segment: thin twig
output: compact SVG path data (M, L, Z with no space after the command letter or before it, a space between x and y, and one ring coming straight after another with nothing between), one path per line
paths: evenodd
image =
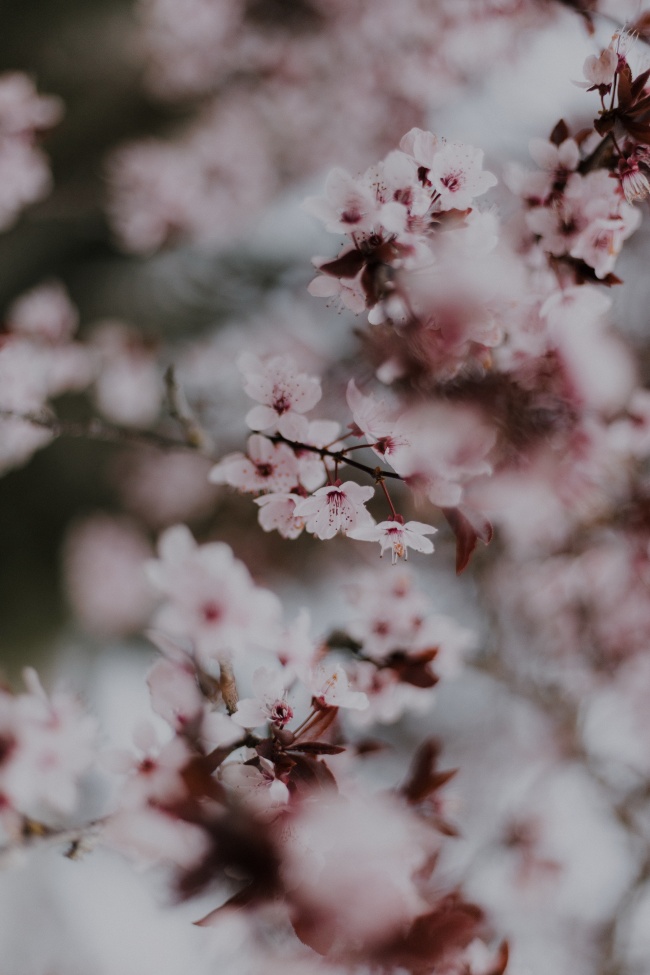
M170 415L180 424L185 433L188 443L203 452L210 452L213 448L213 443L208 433L204 430L190 407L184 392L176 378L175 369L172 363L167 369L164 375L167 403Z

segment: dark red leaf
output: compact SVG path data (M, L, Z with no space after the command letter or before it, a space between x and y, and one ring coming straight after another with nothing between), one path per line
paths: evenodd
M310 793L323 789L337 791L336 781L327 765L321 760L304 755L293 755L294 763L287 783L292 792L300 794L305 792Z
M317 718L314 719L305 733L300 735L302 742L317 741L331 725L336 718L338 711L338 707L328 707L322 709Z
M381 957L383 962L390 960L394 964L405 968L413 975L428 975L437 964L447 955L465 947L476 937L483 920L483 915L480 909L474 905L463 902L457 895L450 895L445 898L431 911L417 918L407 933L382 947Z
M469 510L457 507L441 509L456 538L456 574L462 573L467 566L479 540L488 545L493 536L493 530L489 521L477 513Z
M387 742L382 741L375 739L363 739L355 743L354 750L357 756L362 757L384 751L390 747Z
M632 103L632 73L629 65L626 62L618 73L618 102L619 108L626 109Z
M288 751L305 753L317 755L317 754L330 755L340 754L345 751L345 747L322 742L305 742L290 746Z
M563 142L569 137L569 129L564 119L560 119L551 132L549 139L555 146L559 146Z
M641 143L646 144L650 143L650 124L637 122L627 116L620 119L623 126L635 139Z
M365 255L359 250L355 248L346 252L335 259L325 263L320 266L319 270L324 273L337 278L352 278L356 276L366 261Z
M608 112L594 120L594 127L600 136L604 136L608 134L613 130L615 122L615 118L613 114Z
M438 647L430 647L417 652L396 651L388 656L382 666L394 670L401 682L407 683L420 688L430 688L436 685L439 679L429 666L438 654Z
M229 910L235 910L249 906L260 900L258 893L253 885L248 885L230 898L226 902L210 912L206 915L193 923L197 926L210 927L216 924L221 915Z
M631 92L632 98L636 100L643 90L647 81L650 76L650 68L641 74L636 78L634 80L631 87Z
M406 781L400 790L409 803L421 802L451 779L456 774L457 770L437 771L436 766L439 758L440 748L438 742L433 739L428 739L420 746L415 755Z

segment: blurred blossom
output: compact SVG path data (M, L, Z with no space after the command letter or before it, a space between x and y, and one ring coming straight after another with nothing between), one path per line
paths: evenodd
M123 516L116 517L105 514L95 514L73 525L66 538L63 556L63 568L68 599L77 618L88 631L99 636L123 636L138 631L146 621L151 609L152 601L145 578L144 563L152 554L152 548L146 536L136 524Z

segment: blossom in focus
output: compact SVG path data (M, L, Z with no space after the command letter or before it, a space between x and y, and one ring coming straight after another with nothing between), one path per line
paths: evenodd
M278 433L290 440L302 441L307 433L308 421L301 415L312 409L322 396L318 378L300 372L290 356L277 356L265 362L250 354L246 354L240 359L239 366L245 378L244 389L249 396L261 403L247 413L246 422L251 429L265 432L269 434Z
M365 507L365 503L374 495L373 487L364 487L351 481L320 488L310 497L297 504L294 510L294 516L304 518L306 530L322 539L330 539L339 531L346 535L352 529L369 520L370 516Z
M248 455L237 452L225 456L209 473L210 482L216 484L227 484L244 492L254 493L265 491L289 493L297 486L299 477L297 459L292 449L284 443L275 443L263 436L254 433L248 440Z
M277 530L282 537L292 539L298 537L304 529L305 524L304 519L295 516L295 506L303 500L300 495L289 493L274 493L255 499L255 503L259 506L258 521L264 531Z
M363 710L368 707L368 699L365 693L350 690L350 684L347 674L340 664L332 665L320 664L310 669L305 682L315 699L321 706L349 708L355 710Z
M366 541L379 541L381 548L381 556L386 549L391 549L392 553L391 558L392 564L396 564L398 558L408 559L408 547L417 551L428 554L434 551L433 543L425 536L437 532L436 528L426 524L414 521L410 521L405 524L397 520L388 520L372 526L362 526L347 533L354 539Z
M273 672L265 668L259 668L253 676L253 687L254 697L242 699L238 703L237 710L233 716L233 721L245 728L255 728L267 721L282 729L293 717L293 710L287 701L286 678L283 674Z

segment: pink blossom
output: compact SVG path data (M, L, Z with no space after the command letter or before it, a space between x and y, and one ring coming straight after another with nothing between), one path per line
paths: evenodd
M290 797L286 784L276 777L273 763L261 758L258 766L236 762L228 762L220 768L220 780L242 805L250 809L264 819L273 818L286 807Z
M321 458L317 452L306 450L295 450L298 462L300 483L305 490L311 492L322 486L327 479L327 472L334 469L334 462L332 458L325 457ZM342 441L337 442L337 438L340 433L341 425L335 421L327 420L315 420L310 422L305 436L304 443L317 447L327 447L334 451L341 449L344 445Z
M624 216L611 218L602 217L594 219L582 232L575 241L570 251L572 257L580 258L593 267L597 277L601 279L606 277L613 269L623 243L637 228L641 221L641 215L636 209Z
M537 165L553 174L555 179L565 178L572 172L576 170L580 161L580 150L574 139L568 138L558 145L544 139L532 139L529 144L529 153Z
M98 408L109 420L128 426L148 426L153 423L159 414L164 390L161 369L154 350L143 341L142 337L123 323L115 321L106 321L95 327L91 337L91 344L97 352L99 368L95 384L95 398Z
M77 328L79 315L63 285L57 281L51 281L40 285L19 297L12 303L7 312L7 324L11 331L35 339L40 339L57 344L71 338Z
M95 758L97 726L95 721L72 695L62 690L57 690L50 696L46 695L34 670L29 668L23 672L27 693L15 696L0 690L0 738L2 745L0 763L0 794L23 814L38 818L52 812L71 813L77 803L79 779L88 769Z
M233 718L234 722L245 728L255 728L267 721L279 728L283 728L293 717L293 710L287 699L286 682L286 676L261 667L253 676L253 687L254 697L240 700Z
M385 406L383 401L377 401L373 395L363 395L357 387L355 382L352 378L348 384L346 394L347 402L356 425L366 438L369 445L377 455L383 458L393 466L393 462L400 449L408 445L408 441L399 431L399 421L394 419L391 411Z
M160 560L148 564L149 577L154 586L166 599L155 618L155 625L163 632L194 644L200 660L207 665L233 652L242 652L252 647L275 648L279 633L280 607L278 600L269 592L255 586L245 566L235 558L229 547L221 542L198 546L185 526L176 526L164 532L159 541Z
M311 917L318 918L319 934L333 951L385 943L390 936L404 929L413 918L424 910L425 904L418 891L414 876L439 843L433 831L427 833L424 824L388 796L331 795L316 803L306 803L293 818L284 848L283 872L293 900L301 904Z
M255 499L255 503L259 506L258 521L265 532L277 530L283 538L297 538L303 530L305 524L304 519L295 516L295 506L304 499L299 495L278 493L268 495Z
M137 808L151 803L164 805L172 803L186 794L186 786L181 773L190 760L191 753L188 745L182 737L174 737L162 746L152 725L144 720L136 728L133 738L137 751L135 755L131 751L115 749L106 753L104 764L114 772L126 775L121 791L119 803L122 808Z
M313 697L321 706L330 707L349 708L355 710L363 710L368 707L368 699L365 693L351 690L348 677L341 664L319 664L309 670L305 682Z
M255 493L263 491L289 493L297 486L299 477L298 462L294 452L288 445L281 443L275 444L264 436L253 434L248 441L248 456L238 452L226 456L210 470L209 479L214 484L227 484L245 492Z
M591 55L585 61L583 67L583 73L585 78L591 85L598 86L610 86L614 79L618 66L619 60L617 52L610 46L602 51L599 56Z
M152 556L151 544L136 522L124 517L118 518L101 513L92 515L70 527L65 540L63 563L67 597L78 620L91 634L117 636L129 634L141 629L150 615L153 602L144 571L145 562Z
M492 173L482 170L484 151L459 143L450 143L442 141L440 149L434 155L428 176L433 188L439 196L437 207L442 210L457 209L462 210L471 206L473 198L486 192L498 182Z
M249 353L240 359L239 366L245 378L244 388L246 393L261 404L250 411L246 417L246 423L253 430L265 431L270 434L278 432L289 440L302 441L307 433L308 423L302 415L312 409L322 396L318 378L299 372L293 359L288 356L277 356L264 362Z
M188 656L179 652L175 658L160 657L149 671L147 678L153 711L166 720L176 732L181 732L197 721L202 714L204 700L198 685L196 670Z
M307 290L313 296L339 299L341 306L358 315L366 309L366 298L360 280L361 271L355 278L342 279L333 277L327 274L320 275L311 281ZM329 262L331 258L314 258L312 262L319 271L321 266Z
M348 481L336 485L320 488L310 497L297 504L294 510L294 515L304 519L306 530L322 539L332 538L339 531L346 534L352 529L371 518L364 505L374 494L374 488L360 486L354 482Z
M327 230L333 233L351 233L371 231L378 213L377 198L365 180L352 178L344 169L335 168L328 174L325 184L325 197L308 197L302 205L308 213L323 221Z
M424 536L435 533L437 528L415 521L410 521L404 524L396 520L388 520L373 526L363 526L348 532L349 536L357 540L378 541L381 547L381 555L387 548L392 550L391 562L396 565L398 558L408 559L408 547L417 551L429 554L434 550L433 543Z

